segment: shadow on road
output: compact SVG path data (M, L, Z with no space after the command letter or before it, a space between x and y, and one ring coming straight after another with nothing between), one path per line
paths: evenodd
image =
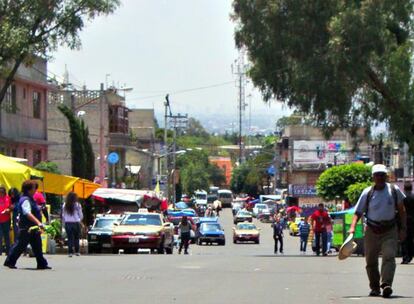
M359 296L345 296L341 298L346 299L357 299L370 298L374 298L376 297L371 297L366 295L362 296L358 295ZM387 299L405 299L414 298L409 296L404 296L394 295ZM380 298L382 297L377 297Z

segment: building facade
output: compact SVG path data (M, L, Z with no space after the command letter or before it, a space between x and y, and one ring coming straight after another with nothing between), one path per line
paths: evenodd
M40 58L36 58L32 66L21 65L18 70L14 80L12 84L9 88L3 101L0 112L0 153L9 156L27 159L27 165L34 166L48 158L48 151L47 116L48 92L52 87L47 80L47 61Z

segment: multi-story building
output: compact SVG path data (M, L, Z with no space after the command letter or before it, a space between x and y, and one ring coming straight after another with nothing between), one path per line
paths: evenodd
M233 166L232 161L230 157L214 157L212 156L208 158L210 163L215 165L220 168L223 172L225 177L225 184L221 185L214 185L216 186L220 186L229 187L230 185L232 174Z
M371 146L364 140L363 130L360 130L359 137L352 137L347 131L337 131L327 140L319 129L304 125L294 125L286 127L278 144L277 163L278 187L289 187L289 194L296 197L300 197L303 203L307 201L312 202L316 195L315 185L321 173L328 167L355 161L362 155L370 155Z
M47 110L48 91L53 87L47 82L47 61L41 58L36 58L32 66L21 65L19 68L12 84L8 89L0 110L0 153L10 156L23 158L28 160L27 164L33 166L48 158Z

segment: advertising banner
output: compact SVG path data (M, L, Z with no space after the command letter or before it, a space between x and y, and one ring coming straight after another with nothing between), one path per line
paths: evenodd
M293 144L294 151L293 156L293 161L295 165L314 164L326 164L330 163L335 164L342 164L348 161L348 153L345 141L334 141L312 140L295 140Z

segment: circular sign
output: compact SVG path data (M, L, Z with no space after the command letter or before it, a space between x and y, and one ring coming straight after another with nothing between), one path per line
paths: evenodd
M119 162L119 157L118 153L114 152L112 152L108 155L107 159L110 164L117 164L115 163Z

